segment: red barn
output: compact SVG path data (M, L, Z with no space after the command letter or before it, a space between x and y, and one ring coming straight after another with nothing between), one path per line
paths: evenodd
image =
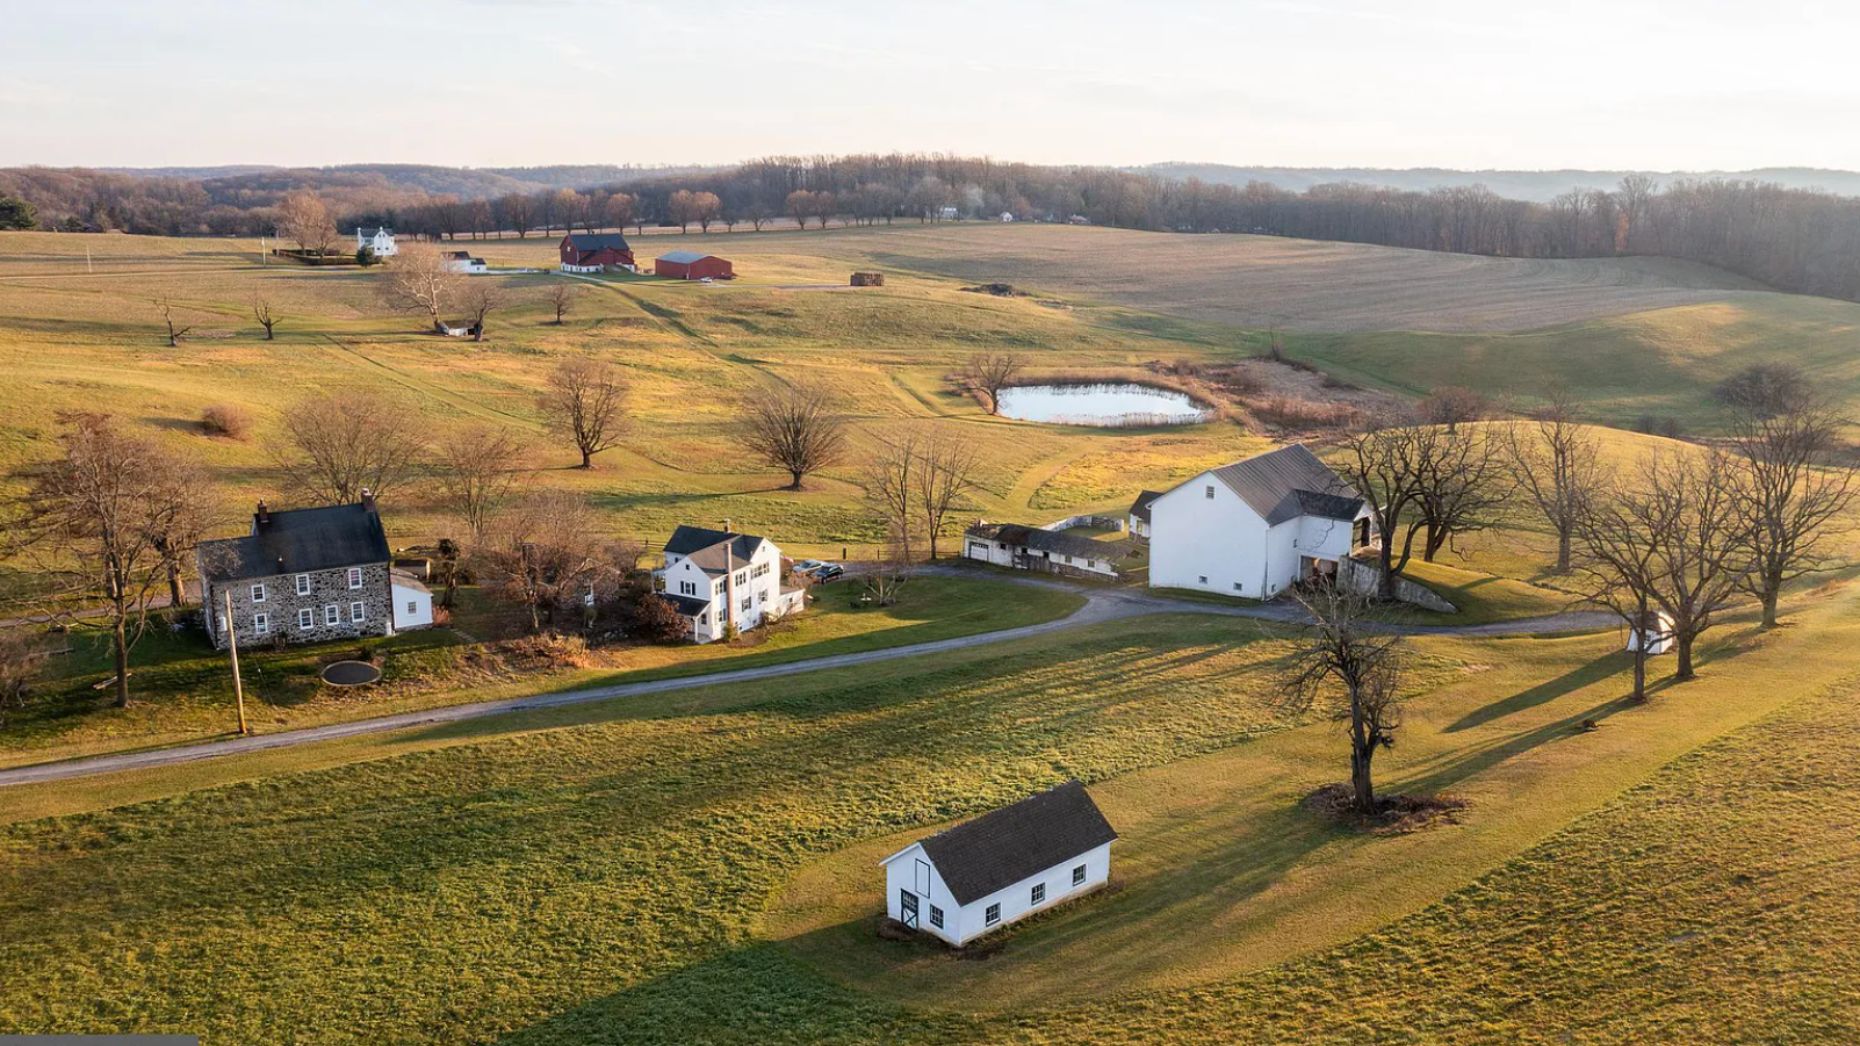
M679 250L670 252L658 258L655 263L655 274L662 277L682 279L698 279L702 278L723 279L734 278L732 262L715 256L701 254L695 251Z
M635 264L634 255L624 237L618 233L588 234L570 234L564 236L559 245L561 265L564 271L596 271L609 267L633 268Z

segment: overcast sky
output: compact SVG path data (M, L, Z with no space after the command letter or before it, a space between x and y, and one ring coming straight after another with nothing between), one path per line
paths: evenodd
M1793 165L1860 169L1860 79L1853 56L1860 6L1852 3L1599 0L1522 4L1496 0L1274 0L1262 3L781 0L379 0L0 0L0 165L160 166L253 163L304 165L381 161L476 165L726 162L775 152L940 151L1039 162L1129 164L1178 159L1264 165L1494 168L1723 169Z

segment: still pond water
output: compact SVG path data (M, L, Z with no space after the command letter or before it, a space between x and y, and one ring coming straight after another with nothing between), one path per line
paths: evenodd
M1208 420L1211 414L1208 408L1182 393L1140 384L1124 383L1030 385L1002 389L999 414L1013 419L1061 424L1111 427L1192 424Z

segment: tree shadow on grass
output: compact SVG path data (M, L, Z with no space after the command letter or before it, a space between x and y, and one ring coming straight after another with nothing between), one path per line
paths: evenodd
M1600 681L1619 671L1622 653L1610 652L1554 678L1529 687L1510 696L1473 710L1443 729L1443 733L1450 734L1464 731L1548 702Z

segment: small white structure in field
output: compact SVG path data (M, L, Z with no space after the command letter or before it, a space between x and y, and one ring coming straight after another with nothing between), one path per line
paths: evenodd
M385 227L377 227L371 235L362 228L358 227L356 231L357 252L366 247L370 249L376 258L386 258L397 255L397 246L393 232Z
M999 221L1003 223L1010 223L1016 220L1013 214L1007 210L999 213Z
M1300 443L1202 473L1150 500L1150 586L1208 591L1254 599L1270 599L1294 584L1319 576L1335 576L1342 560L1371 539L1369 511L1361 496Z
M1671 616L1663 611L1649 611L1642 618L1639 626L1629 628L1625 649L1630 652L1645 648L1645 653L1650 656L1662 655L1671 652L1675 643L1674 622Z
M1161 496L1160 492L1145 490L1138 494L1127 513L1127 530L1134 537L1148 539L1151 534L1151 503Z
M953 206L944 206L939 209L938 215L941 220L949 221L958 220L959 216L959 211L957 207Z
M488 270L487 263L481 258L472 256L469 251L450 251L445 253L445 264L448 271L463 274L485 274Z
M704 643L723 638L732 624L739 633L805 608L805 590L784 584L783 555L774 543L762 537L681 525L663 547L664 566L655 572L663 581L662 595L689 621L694 642Z
M392 619L397 632L430 627L434 624L433 598L430 589L411 573L394 568L390 573L390 582L392 602Z
M879 863L886 870L887 914L894 920L958 946L1042 910L1100 888L1109 880L1111 843L1118 837L1079 781L1074 780L909 845Z

